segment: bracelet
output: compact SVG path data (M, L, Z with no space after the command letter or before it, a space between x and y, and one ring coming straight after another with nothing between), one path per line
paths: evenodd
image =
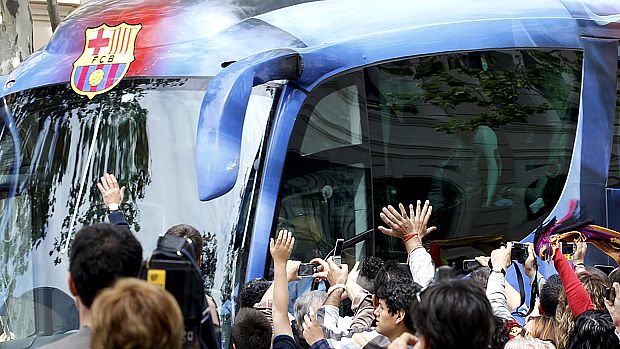
M502 275L506 276L506 270L503 268L498 269L500 270L493 269L492 272L504 274Z
M337 289L341 289L345 290L346 288L347 287L343 284L336 284L334 285L333 285L328 289L327 294L331 294L332 292L333 291Z
M408 241L417 236L419 235L415 233L409 233L411 234L404 235L402 239L404 243L408 242Z
M577 263L575 264L575 268L578 267L586 268L585 264L582 262Z

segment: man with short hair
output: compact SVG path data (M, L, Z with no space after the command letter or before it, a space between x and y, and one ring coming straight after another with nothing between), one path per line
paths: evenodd
M127 229L105 223L85 226L76 234L71 247L69 274L69 288L76 301L79 313L80 331L61 340L42 347L46 349L59 349L86 348L90 347L91 306L96 295L102 290L112 285L119 277L137 277L142 263L142 247L133 234Z
M180 224L170 227L165 233L165 235L172 235L181 237L192 241L192 253L200 267L202 264L203 238L199 231L194 227L190 225L186 224Z
M271 347L272 331L271 323L264 314L257 310L249 308L241 308L237 314L232 329L232 341L234 349L268 349Z
M414 283L411 279L403 278L389 279L382 287L377 290L376 296L379 304L375 310L376 326L376 331L386 337L392 342L405 332L413 333L414 329L410 313L410 309L416 294L421 290L420 286Z
M412 345L416 349L476 349L485 348L489 346L494 328L492 309L483 289L469 280L458 280L452 279L432 284L416 296L411 311L411 315L416 332L416 336L406 333L402 335L390 345L389 349L404 349Z

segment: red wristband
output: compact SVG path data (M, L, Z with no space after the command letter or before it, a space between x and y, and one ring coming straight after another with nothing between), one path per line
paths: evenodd
M404 236L403 237L402 239L404 243L408 242L408 241L417 236L419 235L415 233L410 233L412 234L408 234Z
M617 327L620 327L620 320L616 320L614 321L614 325L617 329Z

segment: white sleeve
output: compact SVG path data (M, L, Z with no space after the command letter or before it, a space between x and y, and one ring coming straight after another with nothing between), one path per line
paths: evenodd
M338 327L339 315L339 310L337 307L330 305L324 305L320 308L324 311L324 313L322 321L319 320L319 324L325 328L334 332L339 333L340 331Z
M434 277L435 269L431 256L424 248L420 247L413 250L409 255L408 262L413 278L413 280L421 286L424 287L428 286Z

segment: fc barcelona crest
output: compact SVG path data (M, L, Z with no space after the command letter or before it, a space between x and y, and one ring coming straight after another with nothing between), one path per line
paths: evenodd
M96 95L104 93L115 87L126 74L131 63L135 60L134 53L135 40L143 25L131 25L123 23L117 26L111 27L104 24L98 27L86 29L85 47L83 53L74 63L71 78L71 85L73 90L80 95L84 95L91 99Z

